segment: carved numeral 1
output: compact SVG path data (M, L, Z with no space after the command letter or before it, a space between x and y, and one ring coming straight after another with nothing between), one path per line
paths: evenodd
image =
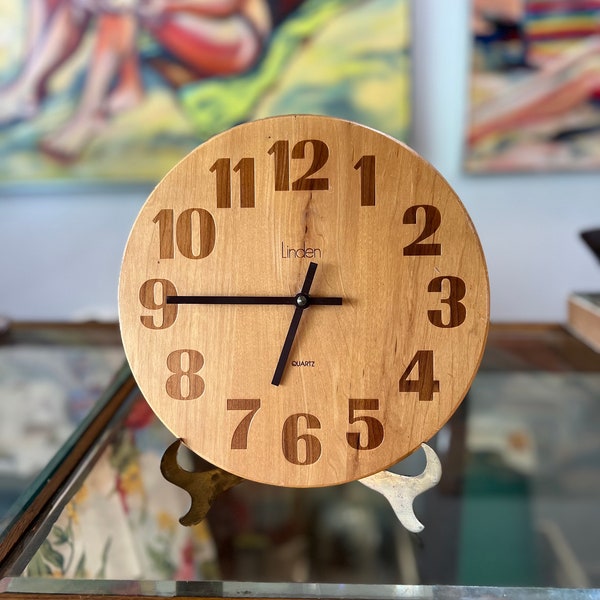
M414 392L419 394L419 401L432 401L434 393L439 392L440 388L440 382L434 379L434 358L433 351L429 350L421 350L417 352L400 378L399 383L399 392ZM416 378L410 378L416 368Z
M255 205L255 179L254 158L247 157L240 160L233 168L233 172L239 173L239 188L240 204L241 208L253 208ZM215 173L216 177L216 186L217 208L231 208L232 204L231 161L229 158L220 158L210 167L210 171Z
M375 181L375 155L365 155L354 165L354 169L360 171L360 182L361 206L375 206L376 202L375 197L376 188Z

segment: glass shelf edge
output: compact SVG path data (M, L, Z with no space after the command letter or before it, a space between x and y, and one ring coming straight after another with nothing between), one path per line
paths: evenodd
M0 596L12 597L16 595L34 595L38 598L43 597L78 595L138 598L221 598L225 599L258 598L306 599L313 600L319 599L382 600L394 599L429 600L485 599L490 600L520 597L529 600L561 600L600 600L600 589L530 588L459 586L440 586L377 584L293 583L272 583L209 581L196 582L174 581L79 580L61 580L38 578L7 577L0 580Z

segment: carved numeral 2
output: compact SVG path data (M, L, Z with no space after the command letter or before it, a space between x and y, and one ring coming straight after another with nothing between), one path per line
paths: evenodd
M424 241L433 236L441 224L441 214L438 208L432 205L415 205L409 207L405 212L403 216L403 224L417 224L417 215L421 212L424 214L425 220L421 233L413 242L405 247L403 251L404 256L424 256L441 255L441 244Z

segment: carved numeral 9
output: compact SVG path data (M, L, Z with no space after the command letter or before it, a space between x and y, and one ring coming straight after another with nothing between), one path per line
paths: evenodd
M178 310L178 306L174 304L167 304L166 299L168 295L177 295L176 289L173 283L164 279L152 279L143 283L139 291L139 300L143 307L155 311L161 311L161 317L158 323L155 317L158 315L144 315L140 316L141 323L146 327L150 329L165 329L171 326L175 322Z
M167 378L166 385L166 392L172 398L178 400L189 400L198 398L204 393L205 385L204 381L198 373L202 368L204 364L204 359L202 354L196 350L190 349L182 349L171 352L167 358L167 366L172 375Z

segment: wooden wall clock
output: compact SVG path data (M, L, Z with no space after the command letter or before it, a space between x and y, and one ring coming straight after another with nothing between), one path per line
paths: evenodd
M149 197L133 226L124 255L119 292L120 321L125 352L139 387L158 416L190 449L214 465L243 478L274 485L300 487L334 485L369 476L401 460L434 435L451 416L467 392L481 360L488 328L489 290L485 260L474 226L458 197L434 169L405 145L367 127L335 118L297 115L276 117L240 125L203 143L170 171Z

